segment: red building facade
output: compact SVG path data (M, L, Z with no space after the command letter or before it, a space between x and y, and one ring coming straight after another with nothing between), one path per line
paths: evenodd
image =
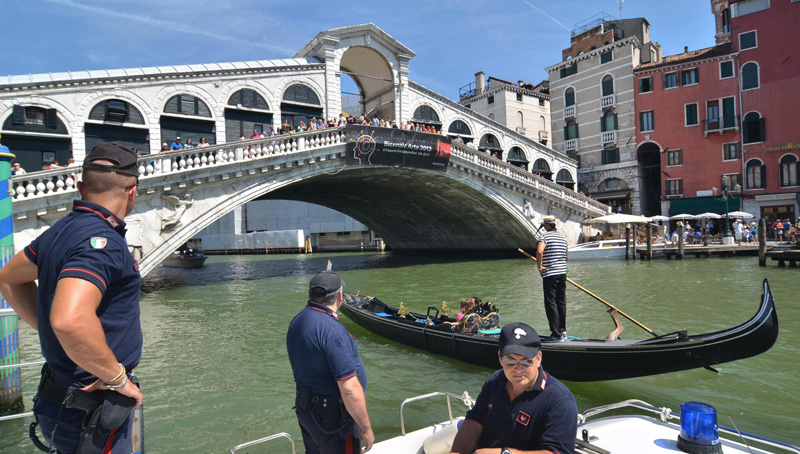
M796 220L799 213L800 122L793 113L800 102L800 60L795 43L800 39L800 0L710 0L716 24L716 46L665 57L658 61L641 65L634 71L636 94L635 99L637 154L644 197L642 205L644 214L697 214L708 211L720 213L742 209L759 218ZM734 193L725 203L718 197L724 185Z

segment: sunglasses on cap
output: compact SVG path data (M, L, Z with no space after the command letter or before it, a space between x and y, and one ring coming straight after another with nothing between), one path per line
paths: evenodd
M517 365L527 368L533 366L534 359L525 359L517 360L510 358L502 358L502 363L504 366L513 367Z

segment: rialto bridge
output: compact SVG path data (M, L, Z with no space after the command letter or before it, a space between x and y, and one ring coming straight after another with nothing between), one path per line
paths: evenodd
M576 242L582 219L606 213L607 207L572 191L577 173L576 162L409 80L409 63L415 54L373 24L322 31L292 59L0 77L0 121L3 143L21 159L62 158L65 149L79 163L97 141L113 140L137 147L142 152L137 205L129 217L128 241L145 275L188 239L219 218L247 202L258 198L298 200L326 206L348 215L376 231L393 250L513 251L518 247L532 248L536 243L534 233L543 214L556 214L572 243ZM541 177L475 150L454 143L446 173L401 166L347 166L344 127L245 141L238 140L240 134L315 118L336 118L341 110L340 74L348 73L358 85L364 113L398 121L426 122L450 135L481 140L489 134L502 150L551 171ZM80 178L79 166L12 177L15 242L17 250L66 213L77 194L73 183ZM177 136L208 139L211 147L158 154L161 142L171 142Z

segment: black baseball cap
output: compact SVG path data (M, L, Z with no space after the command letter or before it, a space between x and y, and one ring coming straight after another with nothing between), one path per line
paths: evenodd
M500 356L504 356L512 353L521 355L527 358L534 358L538 353L541 346L541 342L540 338L534 329L527 324L516 322L504 326L501 331L499 339L499 348Z
M315 275L310 282L309 287L310 294L316 296L323 296L339 289L345 285L344 281L342 281L337 273L332 271L326 270Z
M132 149L114 142L108 143L98 143L84 160L83 169L118 173L116 174L139 177L138 163L137 155ZM101 164L94 164L98 160L106 160L115 163L111 165Z

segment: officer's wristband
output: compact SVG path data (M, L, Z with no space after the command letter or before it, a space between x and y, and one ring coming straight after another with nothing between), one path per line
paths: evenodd
M106 386L109 390L113 391L117 391L121 388L122 388L127 384L128 380L128 379L127 375L123 375L123 380L118 384L106 384Z
M110 380L102 380L103 384L110 389L113 386L117 386L121 387L127 380L126 370L124 366L120 363L118 363L120 367L120 371L117 376Z

